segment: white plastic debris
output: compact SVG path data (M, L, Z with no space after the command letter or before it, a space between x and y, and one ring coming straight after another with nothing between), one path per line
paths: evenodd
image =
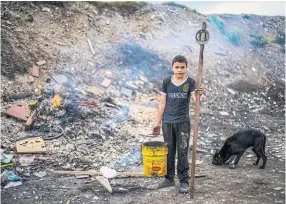
M46 176L46 172L45 171L41 171L39 172L35 172L34 175L40 178L44 178L42 177Z
M105 178L113 178L117 176L117 174L116 170L110 168L105 166L102 166L100 169L100 171L103 175Z
M8 183L4 188L7 188L14 187L22 185L22 183L23 182L19 181L14 182L12 181Z
M27 156L23 156L19 158L20 165L21 164L25 166L27 166L31 164L31 162L32 164L35 158L35 156L29 156L31 157Z

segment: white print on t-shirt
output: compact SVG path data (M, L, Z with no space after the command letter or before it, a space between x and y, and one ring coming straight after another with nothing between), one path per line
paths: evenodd
M182 93L178 92L180 93L168 93L168 97L173 98L187 98L188 93L187 95L187 93Z

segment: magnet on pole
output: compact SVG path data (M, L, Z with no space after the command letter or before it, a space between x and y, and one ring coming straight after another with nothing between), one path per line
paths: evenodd
M195 38L196 36L196 41L199 45L203 45L208 43L209 39L209 33L206 29L206 27L207 27L205 22L203 22L203 25L201 30L197 31L196 35Z

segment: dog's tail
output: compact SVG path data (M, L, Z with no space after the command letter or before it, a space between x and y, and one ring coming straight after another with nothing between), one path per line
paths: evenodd
M266 142L266 136L264 134L263 147L263 152L265 155Z
M256 151L262 151L263 153L264 154L265 154L266 142L266 135L260 132L259 137L261 137L261 138L260 140L256 140L256 146L255 144L256 148Z

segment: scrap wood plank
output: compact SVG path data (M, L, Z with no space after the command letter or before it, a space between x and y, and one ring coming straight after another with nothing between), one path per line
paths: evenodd
M87 40L91 50L92 54L95 55L95 52L92 46L90 39Z
M21 105L23 104L17 104L19 105L14 105L10 108L7 111L7 115L14 117L21 120L26 121L29 119L31 111L29 107L30 106Z
M41 153L46 152L45 144L43 139L39 137L34 137L36 138L29 138L21 140L16 142L16 147L17 153Z
M50 173L57 174L64 174L81 175L85 175L98 176L102 176L102 173L97 171L89 170L91 171L50 171ZM145 177L144 173L142 172L117 172L117 177L121 178L128 177ZM201 173L200 174L196 174L195 177L205 177L206 175ZM200 172L195 172L198 173Z
M66 174L81 175L85 175L98 176L102 176L102 173L101 172L90 170L92 171L50 171L51 173L58 174ZM144 173L140 172L117 172L118 175L116 176L123 177L144 177Z
M31 129L31 127L35 121L36 116L38 111L36 110L35 109L25 124L25 129L26 131Z
M112 189L108 179L102 176L97 176L95 177L98 182L106 189L111 193L112 193Z

